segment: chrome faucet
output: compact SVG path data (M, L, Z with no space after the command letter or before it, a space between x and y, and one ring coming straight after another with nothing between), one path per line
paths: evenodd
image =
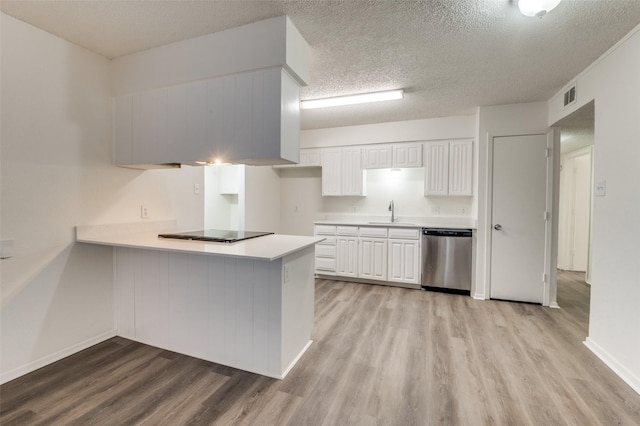
M394 201L392 200L391 199L388 209L391 213L391 222L393 223L397 219L395 216L395 210Z

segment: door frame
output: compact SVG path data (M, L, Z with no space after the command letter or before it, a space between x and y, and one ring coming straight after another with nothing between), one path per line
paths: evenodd
M538 135L546 135L549 154L547 158L546 199L546 209L548 216L545 227L544 279L542 305L550 307L558 307L557 302L557 265L559 204L559 180L555 176L559 176L560 162L560 130L552 127L548 131L507 134L499 134L487 133L487 172L486 191L487 197L485 213L485 223L481 224L486 231L484 251L485 255L484 267L485 299L490 299L491 287L492 228L493 198L493 170L494 138L503 137Z
M567 158L572 159L586 155L590 155L590 192L589 211L588 250L587 269L585 275L585 282L591 285L591 256L592 252L593 218L593 210L594 196L593 192L594 182L594 145L592 145L569 152L561 155ZM563 194L559 193L558 209L560 206L560 198ZM558 179L560 179L560 174L558 174ZM560 173L560 169L558 169L558 173Z

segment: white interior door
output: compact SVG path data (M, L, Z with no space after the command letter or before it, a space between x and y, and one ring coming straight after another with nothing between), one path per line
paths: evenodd
M539 303L543 301L545 262L547 179L547 135L528 135L524 136L495 137L493 141L492 242L491 253L490 298Z
M574 174L575 178L574 182L573 219L573 227L572 256L571 269L575 271L587 271L588 265L589 249L591 190L591 155L590 153L579 156L574 159Z

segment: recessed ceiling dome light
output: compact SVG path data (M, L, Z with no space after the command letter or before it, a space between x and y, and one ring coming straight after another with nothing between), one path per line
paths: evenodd
M561 0L518 0L518 6L522 14L529 17L538 17L540 18L552 10L557 7Z

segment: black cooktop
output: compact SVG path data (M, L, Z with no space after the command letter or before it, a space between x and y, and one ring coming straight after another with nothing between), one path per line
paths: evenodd
M209 229L205 230L193 231L188 232L171 234L159 234L159 238L164 238L188 240L193 240L211 242L216 242L231 243L257 237L274 234L273 232L240 231Z

